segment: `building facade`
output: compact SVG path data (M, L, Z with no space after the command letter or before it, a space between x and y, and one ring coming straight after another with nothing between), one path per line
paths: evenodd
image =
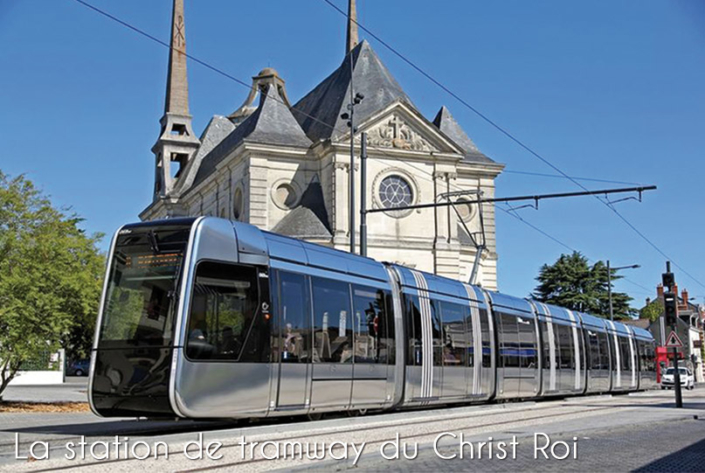
M188 107L188 91L183 0L174 0L170 57L165 108L160 136L153 148L155 156L154 200L139 216L143 220L181 216L212 215L251 223L263 229L344 250L350 249L350 162L351 134L348 104L356 95L359 103L354 106L353 146L356 157L353 167L356 214L360 207L361 184L359 162L361 133L366 132L368 154L366 184L366 206L389 210L368 215L368 255L378 260L394 262L467 282L476 265L476 282L490 289L497 289L497 260L494 204L467 203L480 198L494 197L495 180L504 167L483 154L443 106L432 120L422 115L367 42L358 42L354 0L350 0L346 51L340 66L296 103L289 101L284 79L270 67L253 77L252 89L240 108L227 116L215 115L198 138L193 132ZM421 203L444 202L453 199L454 206L395 211L398 207ZM466 195L443 195L458 190L468 191Z

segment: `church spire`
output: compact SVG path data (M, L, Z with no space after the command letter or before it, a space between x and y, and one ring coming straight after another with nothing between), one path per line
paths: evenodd
M173 0L172 25L164 116L160 119L161 129L160 137L152 149L156 159L154 200L163 199L170 195L184 168L200 146L200 141L195 136L192 129L192 118L189 114L186 57L185 25L184 20L184 0Z
M174 113L184 115L188 115L189 111L188 102L188 89L186 55L186 48L184 14L184 4L183 0L173 0L173 7L171 33L171 47L169 55L169 61L167 83L167 89L165 105L165 113Z
M347 34L346 51L346 55L351 52L358 43L358 26L357 21L356 0L348 0L348 17Z

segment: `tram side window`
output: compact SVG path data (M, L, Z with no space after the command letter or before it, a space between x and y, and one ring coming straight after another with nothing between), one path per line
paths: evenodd
M440 316L440 302L436 300L430 299L431 315L431 320L433 347L433 366L440 366L444 363L442 361L443 355L443 347L442 330Z
M555 325L555 328L559 334L560 348L560 369L575 369L575 361L572 331L572 327L565 325Z
M590 369L596 370L603 369L601 365L602 361L600 350L600 343L598 337L598 333L593 331L594 330L587 329L588 342L589 352L589 365Z
M385 292L386 310L385 314L387 322L386 323L386 333L382 336L386 339L387 347L387 363L391 365L396 364L396 332L394 312L394 300L392 294L389 292Z
M601 332L597 332L596 340L598 341L600 353L599 369L608 370L610 369L609 347L608 340L608 334Z
M628 338L623 337L618 337L619 342L621 351L620 353L621 361L621 367L623 371L631 368L630 363L631 365L631 357Z
M311 345L309 325L310 303L308 286L306 277L300 274L290 273L280 271L278 276L280 288L280 347L281 361L286 363L311 362Z
M406 322L408 346L408 353L407 364L410 366L421 366L423 358L422 341L421 315L419 298L416 296L405 295Z
M386 313L386 292L380 289L358 286L353 286L353 300L354 316L353 320L355 336L354 343L354 355L356 363L386 363L389 355L390 350L394 352L394 341L389 338L387 329L388 319Z
M472 349L472 332L471 319L467 317L468 325L467 330L465 324L466 315L469 311L459 304L444 302L440 302L442 318L443 362L444 366L450 366L463 367L467 366L467 358Z
M487 309L480 309L480 320L482 339L482 367L491 367L491 346L490 337L491 335L489 323L489 314Z
M208 262L201 262L197 268L189 317L186 353L189 359L199 360L263 361L268 355L268 345L265 339L269 337L268 326L257 314L259 298L256 268L245 266Z
M519 341L518 354L521 366L527 368L536 369L538 364L537 356L536 335L533 319L526 317L517 317L517 325L519 337Z
M543 367L544 370L549 370L551 365L550 354L550 333L548 329L548 324L552 322L540 321L541 334L543 342L542 345Z
M474 350L475 342L473 330L480 330L480 327L473 326L472 311L474 308L467 307L464 309L465 323L465 339L467 342L466 359L467 357L467 366L473 367L478 360L476 362L474 355ZM444 321L445 324L445 318Z
M500 341L500 348L499 352L501 357L502 362L500 366L512 368L520 368L519 353L519 333L517 327L516 317L503 313L496 313L501 322Z
M314 339L313 362L353 363L352 326L353 322L350 309L350 288L347 283L323 278L312 278L314 309Z

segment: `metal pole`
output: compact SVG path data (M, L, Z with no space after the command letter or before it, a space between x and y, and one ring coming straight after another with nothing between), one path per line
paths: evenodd
M587 191L564 193L519 196L485 199L481 198L464 202L464 204L475 204L505 202L511 202L531 200L538 202L539 200L594 195L604 195L620 193L633 192L643 193L643 192L656 189L656 186L648 186L644 187L622 188ZM447 206L453 206L456 202L449 200L445 202L437 202L394 207L393 211L442 207ZM387 212L391 209L382 207L378 208L369 209L368 213Z
M360 206L360 255L367 257L367 220L366 197L367 157L367 133L362 131L361 136L361 181Z
M349 209L349 223L350 245L350 253L355 253L355 188L354 165L354 136L355 132L354 115L354 100L353 77L353 62L352 53L349 53L350 63L350 102L349 106L350 112L350 156L349 179L349 198L350 202Z
M612 299L611 276L610 262L611 261L607 260L607 270L608 286L608 290L609 310L610 320L612 321L614 320L613 307Z
M681 408L683 407L679 368L678 363L678 358L677 347L673 346L672 349L674 372L674 385L676 408ZM677 326L677 314L678 294L675 294L676 308L676 318L675 323L671 325L671 330L675 333ZM671 273L670 261L666 262L667 273ZM667 291L672 293L673 287L669 287Z

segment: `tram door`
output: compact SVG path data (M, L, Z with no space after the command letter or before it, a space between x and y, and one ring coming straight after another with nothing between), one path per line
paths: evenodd
M466 328L466 320L469 310L462 305L443 301L431 301L435 305L440 306L442 326L441 335L441 356L443 368L441 396L445 398L461 398L466 396L468 383L467 378L468 374L472 377L473 373L468 371L468 355L472 346L471 320L467 320L471 325Z
M279 295L277 316L278 320L278 339L275 352L279 355L279 371L277 397L275 403L277 409L294 409L307 407L309 400L308 392L310 388L311 359L310 312L310 297L307 279L304 275L279 271L278 275Z
M496 311L495 313L498 319L499 335L498 334L499 348L499 363L497 371L499 378L499 397L505 398L520 397L521 370L521 365L519 357L519 335L517 325L516 317L507 313Z
M516 317L519 340L518 354L521 367L521 373L520 392L522 397L530 397L534 396L538 393L539 385L539 364L537 348L537 335L536 326L537 320L529 316Z
M311 281L313 304L313 329L311 408L323 407L348 408L351 402L354 354L353 324L354 318L351 309L351 298L350 285L342 281L312 276Z

